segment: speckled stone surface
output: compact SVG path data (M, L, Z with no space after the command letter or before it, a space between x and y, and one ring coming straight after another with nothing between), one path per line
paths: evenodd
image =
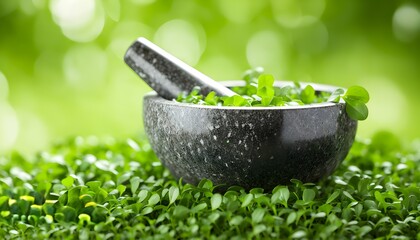
M304 182L315 182L322 178L331 174L346 156L354 140L358 122L349 118L345 111L345 103L326 103L308 106L290 107L259 108L202 106L175 102L166 100L153 93L144 97L144 120L145 128L153 149L164 165L169 168L173 175L177 178L181 177L188 183L197 184L201 179L206 178L212 180L215 184L238 185L248 189L255 187L260 187L269 190L279 184L289 184L292 178L298 179ZM312 85L317 90L327 90L334 91L334 87Z
M229 89L188 65L165 51L156 45L144 38L138 38L128 49L124 57L125 62L154 90L162 97L170 100L175 98L182 92L189 92L196 86L200 86L203 94L206 95L213 90L220 96L232 96L236 94Z

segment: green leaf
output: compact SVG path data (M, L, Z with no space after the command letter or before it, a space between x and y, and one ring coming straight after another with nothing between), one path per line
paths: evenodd
M212 191L213 187L213 182L207 179L202 179L199 184L198 186L201 188L206 189Z
M261 104L264 106L269 106L271 104L273 97L269 97L269 96L267 97L262 97L261 100Z
M293 223L296 219L297 215L296 212L291 212L288 216L286 220L287 225L289 225Z
M213 223L219 219L220 217L220 213L218 212L214 212L212 213L208 216L208 220Z
M77 209L78 208L82 205L81 199L80 198L81 194L80 193L82 189L82 186L78 186L69 189L68 194L67 205L73 207ZM84 186L83 187L84 189Z
M143 208L141 212L141 215L147 215L153 212L153 208L149 206L148 206L144 208Z
M236 95L234 96L233 97L233 105L236 106L242 106L245 102L246 101L242 96Z
M243 79L246 81L248 85L252 83L257 83L258 79L258 78L264 71L265 70L261 67L256 67L256 68L248 70L244 73Z
M191 212L196 213L197 213L207 208L207 203L203 202L204 203L201 203L195 206L191 209Z
M177 219L186 219L184 218L188 217L190 211L187 207L180 205L179 205L175 207L173 213L173 217Z
M7 196L0 196L0 209L5 209L8 204L9 206L9 197Z
M308 104L313 103L316 97L315 95L315 91L313 87L310 85L308 85L302 90L301 95L301 101L306 104Z
M369 94L367 91L367 90L360 86L351 86L353 87L348 88L344 96L346 98L359 101L366 104L369 100Z
M119 21L120 17L120 0L103 0L104 8L108 16L113 20L117 22Z
M105 189L101 189L97 192L96 197L96 201L99 203L101 203L105 201L108 195L108 193Z
M233 95L232 97L228 97L224 96L226 97L221 97L221 99L223 102L223 106L234 106L233 101Z
M59 213L62 213L64 217L63 220L63 221L68 222L75 221L77 216L76 210L74 208L66 206L63 206L59 211Z
M358 237L361 238L372 230L372 227L368 226L365 225L358 229L357 234Z
M170 204L174 203L178 197L179 195L179 188L175 186L171 186L171 188L169 190L169 198Z
M54 206L55 202L56 202L58 201L45 200L47 201L43 204L42 209L43 207L43 212L47 215L53 215L55 213L56 209Z
M292 240L293 239L300 239L306 237L306 235L307 235L305 231L301 230L299 230L295 232L291 235Z
M268 74L263 74L259 76L258 81L258 89L263 88L268 88L266 89L272 88L275 80L273 76ZM274 90L272 94L274 95Z
M87 194L83 194L78 197L84 204L85 204L89 202L93 201L93 197L91 195Z
M1 211L0 214L1 217L5 219L6 218L9 216L10 216L11 212L9 211Z
M42 207L41 205L37 205L33 204L34 205L31 205L30 209L30 213L28 214L33 215L34 215L38 217L40 217L42 212Z
M265 231L267 228L264 224L260 224L256 225L253 229L253 234L256 235L257 235Z
M249 85L244 88L246 90L244 94L249 96L253 96L253 95L257 94L258 89L258 85L254 83L253 83Z
M157 204L158 202L159 204L160 198L159 194L155 193L149 198L148 203L149 206L153 206Z
M274 106L285 106L286 102L282 97L274 97L271 102L270 104Z
M241 207L246 207L252 202L253 198L253 194L250 194L250 193L246 195L242 203Z
M283 97L287 97L291 95L293 95L294 88L291 86L287 85L285 86L284 86L277 90L276 95L279 96Z
M79 214L78 218L80 222L85 222L90 223L91 221L91 217L89 215L85 214Z
M241 216L234 216L229 222L230 225L233 226L237 226L241 224L243 222L244 218Z
M368 116L368 110L367 106L363 102L356 100L351 99L344 97L344 99L346 103L346 111L350 118L354 119L355 120L365 120Z
M140 178L136 176L136 177L131 178L130 180L131 188L131 192L134 193L136 192L140 184L141 180Z
M342 192L339 190L337 190L333 192L328 198L326 202L328 204L329 204L335 200L340 194Z
M343 195L354 201L356 201L352 195L348 192L346 191L341 192L343 193Z
M329 214L333 208L333 206L329 204L325 204L321 205L318 209L319 212L326 212L324 213Z
M344 93L345 92L344 89L339 88L335 90L330 96L327 101L330 102L338 103L340 100L340 99Z
M304 202L310 202L314 200L316 194L314 190L310 189L306 189L303 191L303 195L302 197Z
M216 97L216 92L212 91L206 96L206 97L204 101L208 104L211 105L217 105L219 100L218 99L217 95Z
M143 202L148 196L149 191L144 189L143 189L139 192L138 196L139 198L139 202Z
M218 193L214 194L211 198L211 206L212 210L217 210L215 209L219 208L222 202L222 196L219 194Z
M262 208L258 208L254 210L251 216L251 218L254 223L258 223L262 221L263 219L265 214L265 210Z
M100 188L102 184L100 181L89 181L91 182L87 182L86 185L91 188L91 189L93 192L97 192Z
M60 182L67 188L69 188L73 186L74 182L74 178L70 176L69 176L65 178Z
M265 74L263 74L259 76L258 81L258 85L257 94L261 99L261 104L264 106L269 106L271 102L274 97L275 91L273 87L274 81L274 77L271 75Z
M287 208L288 206L288 200L290 196L290 193L288 188L286 187L281 187L274 190L271 200L272 203L276 203L279 202L284 206Z
M383 204L386 203L384 198L380 192L379 191L375 191L374 194L375 198L378 202Z
M126 186L122 185L118 185L117 189L120 195L121 196L125 191L126 190Z
M248 101L243 97L239 95L235 95L231 97L222 97L223 105L226 106L246 106L248 105Z

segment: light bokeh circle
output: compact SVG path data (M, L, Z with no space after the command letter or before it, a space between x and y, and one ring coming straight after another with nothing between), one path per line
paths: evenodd
M105 23L105 14L101 0L51 0L50 7L54 22L60 27L64 35L73 41L82 42L88 42L96 39L102 31Z

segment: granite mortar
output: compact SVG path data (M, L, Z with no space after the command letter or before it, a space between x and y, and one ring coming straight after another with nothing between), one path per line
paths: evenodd
M145 129L153 149L158 157L176 178L182 178L186 183L196 184L203 178L209 179L216 185L222 185L226 187L235 185L248 189L259 187L269 190L279 184L290 184L290 179L297 179L303 182L317 182L322 178L330 175L339 165L347 155L355 137L357 126L357 121L350 119L345 110L345 103L323 103L293 107L237 107L207 106L181 103L164 99L151 92L144 97L143 115ZM317 91L334 91L337 87L325 85L311 84ZM230 81L223 84L227 86L243 85L243 81ZM291 83L276 81L276 86L282 86Z

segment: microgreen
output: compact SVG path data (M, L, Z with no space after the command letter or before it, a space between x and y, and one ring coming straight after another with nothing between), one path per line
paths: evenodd
M271 75L265 74L263 74L259 76L258 81L257 94L261 99L261 105L266 106L270 106L271 101L273 100L275 91L273 86L274 82L274 77Z
M184 184L182 180L176 181L160 163L152 151L148 142L143 138L121 141L109 140L104 143L78 137L57 145L47 152L43 152L28 159L16 153L0 158L0 239L140 239L177 239L181 238L208 239L290 239L295 238L318 239L420 239L420 152L418 148L404 147L395 136L388 132L380 132L372 138L371 143L356 141L347 158L332 176L316 184L291 180L289 185L280 185L273 189L256 188L246 191L240 187L231 187L225 192L218 192L218 187L208 180L203 179L198 185ZM383 135L392 139L399 147L389 148L384 142Z
M303 103L308 104L313 103L313 102L315 98L316 97L314 88L310 85L308 85L302 90L301 95L301 99Z
M346 92L342 89L338 89L332 93L324 92L318 92L310 85L306 85L303 89L300 83L296 82L292 86L288 85L281 87L274 86L275 78L271 75L263 73L263 68L254 68L256 69L247 70L243 78L245 81L245 86L232 88L238 95L227 97L218 97L215 92L211 92L206 96L200 95L200 88L196 87L189 93L181 93L175 101L186 103L205 105L221 106L260 107L287 106L296 106L308 104L313 104L325 102L331 102L338 103L342 99L346 102L346 113L354 120L365 120L368 116L368 109L366 104L369 100L369 94L363 87L357 86L352 86Z

